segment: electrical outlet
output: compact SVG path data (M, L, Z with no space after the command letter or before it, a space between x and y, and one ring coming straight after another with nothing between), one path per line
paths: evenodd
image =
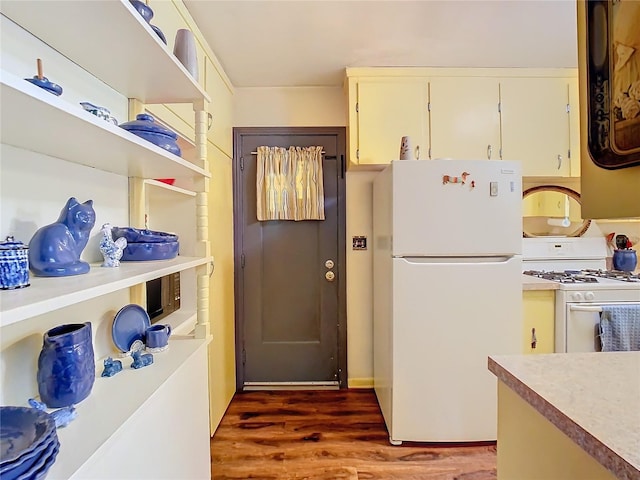
M367 237L365 236L353 236L352 242L353 248L353 250L367 250Z

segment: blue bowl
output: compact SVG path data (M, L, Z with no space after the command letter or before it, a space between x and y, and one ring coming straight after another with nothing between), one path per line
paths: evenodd
M63 91L62 87L59 85L49 81L46 77L39 79L36 75L32 78L26 78L24 79L39 87L57 96L61 95Z
M173 242L154 242L130 243L125 247L121 261L140 261L163 260L172 259L177 256L179 249L179 241Z
M131 227L112 227L113 240L123 237L127 240L127 243L157 243L161 242L165 243L170 242L178 242L178 236L174 234L146 229L139 229Z

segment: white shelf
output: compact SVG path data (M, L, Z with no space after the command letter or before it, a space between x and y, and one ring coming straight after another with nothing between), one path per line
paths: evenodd
M116 90L129 98L135 98L145 103L184 103L202 99L211 100L207 94L131 5L128 0L99 1L99 8L94 1L23 1L0 2L0 12ZM163 32L167 38L172 38L176 32Z
M179 256L170 260L135 262L121 262L121 266L116 268L101 267L100 264L92 264L90 272L83 275L56 277L42 277L30 276L30 286L22 289L0 291L0 326L3 327L22 320L42 314L148 281L159 277L206 264L212 261L212 257L188 257Z
M148 179L143 182L146 184L160 189L169 191L189 196L196 196L196 192L165 183L160 181L151 179Z
M57 434L61 445L59 454L47 477L54 479L65 479L70 477L141 408L147 401L190 357L210 343L211 339L198 339L172 336L169 341L169 347L166 351L154 354L154 364L137 370L130 368L131 358L121 358L123 370L112 377L101 377L104 359L96 360L96 379L90 396L76 406L77 416L68 426L57 430ZM136 454L145 455L153 452L144 453L144 432L140 432L140 442L141 450ZM168 416L179 412L167 412Z
M119 127L88 113L79 105L72 104L12 74L2 71L0 75L2 106L1 139L4 143L116 174L144 178L192 178L211 177L209 172Z

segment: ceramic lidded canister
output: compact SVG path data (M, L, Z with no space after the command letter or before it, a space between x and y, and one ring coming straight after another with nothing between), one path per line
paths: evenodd
M0 242L0 289L6 290L27 287L30 285L29 280L29 267L28 256L29 248L20 241L15 241L13 236L8 236L5 241Z
M176 133L156 123L154 117L148 114L137 114L136 120L123 123L120 127L168 151L178 156L181 156L181 150L176 141L178 137Z

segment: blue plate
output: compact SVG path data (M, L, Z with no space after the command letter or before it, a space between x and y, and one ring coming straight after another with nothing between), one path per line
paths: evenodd
M137 340L144 342L144 337L146 329L150 327L150 318L145 309L138 305L134 304L130 304L121 308L115 316L112 328L112 335L114 343L122 352L129 352L132 344Z
M44 478L44 476L54 462L59 450L59 443L54 445L44 453L37 463L33 465L31 469L19 476L15 477L15 480L34 480L37 478Z
M59 445L58 438L55 429L50 436L30 452L21 456L17 460L6 466L0 467L0 477L3 480L10 480L16 478L33 469L34 465L40 462L43 456L47 457L54 447Z
M62 87L59 85L49 81L46 77L39 79L36 75L32 78L26 78L24 79L39 87L57 96L61 95L63 91Z
M23 456L28 454L40 446L55 429L55 423L53 419L48 413L29 407L2 406L0 410L0 468L8 467Z

